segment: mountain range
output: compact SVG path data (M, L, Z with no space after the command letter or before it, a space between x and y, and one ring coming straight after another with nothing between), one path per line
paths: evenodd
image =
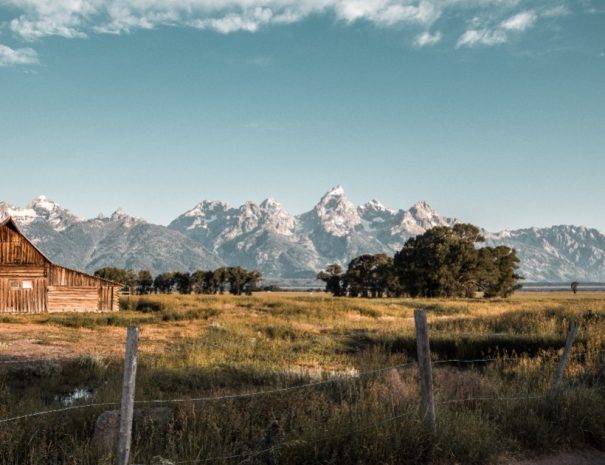
M346 266L353 257L366 253L394 253L401 248L407 239L438 225L450 226L461 220L440 215L426 202L420 202L407 209L389 209L376 200L357 206L348 199L342 187L335 187L324 195L312 210L297 216L289 214L278 201L270 198L259 204L248 202L238 208L219 201L203 201L174 219L168 226L156 225L131 216L119 209L109 217L81 218L44 196L35 197L24 209L0 201L0 218L12 216L31 240L51 259L63 265L91 272L106 265L136 269L147 269L154 273L175 270L213 269L223 265L237 265L260 270L265 277L273 279L310 279L328 264L336 262ZM583 226L563 226L484 232L487 245L507 245L517 249L521 261L520 272L529 282L605 281L605 234Z

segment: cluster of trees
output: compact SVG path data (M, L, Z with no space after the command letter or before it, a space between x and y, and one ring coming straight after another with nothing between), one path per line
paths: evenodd
M359 256L351 261L346 272L337 264L330 265L316 277L326 283L326 290L337 296L357 296L368 297L401 296L406 295L414 297L473 297L479 291L487 298L508 296L521 287L519 280L524 279L517 274L519 260L515 250L505 246L492 247L480 246L484 239L476 226L469 224L458 224L452 227L441 226L435 227L416 237L408 240L400 251L392 258L384 254Z
M95 276L121 283L133 294L168 293L177 292L181 294L223 294L227 291L234 295L250 294L257 290L262 277L261 273L257 271L249 271L239 266L237 267L222 267L218 269L209 271L199 270L192 273L186 272L167 272L159 274L154 278L148 270L142 270L137 272L120 268L106 267L96 271Z

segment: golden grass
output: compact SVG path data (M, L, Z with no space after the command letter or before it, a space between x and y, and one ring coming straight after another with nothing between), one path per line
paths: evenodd
M162 295L122 298L123 311L111 314L3 315L0 319L0 359L59 357L68 361L48 369L9 367L0 378L0 417L57 406L58 399L75 388L90 387L97 402L118 400L125 326L136 323L141 329L141 351L136 396L138 400L213 396L269 389L334 377L349 381L327 387L248 400L185 406L175 410L171 431L149 443L144 435L135 439L138 464L157 454L185 460L253 451L263 447L258 441L272 421L279 419L285 440L295 440L295 445L281 452L280 464L312 463L347 464L493 463L501 452L583 446L605 448L605 398L599 388L605 381L602 353L605 348L605 294L519 293L509 299L363 299L335 298L322 293L262 293L247 297ZM526 397L547 392L571 319L580 321L581 326L564 382L564 393L554 401L534 399L491 403L467 403L439 406L438 436L432 440L422 431L418 414L418 380L415 366L360 378L358 373L414 360L415 352L413 309L428 309L433 359L497 357L494 363L472 365L436 365L434 370L437 401L463 400L472 397ZM0 465L16 463L111 463L110 456L100 456L90 442L96 412L85 411L52 419L43 418L17 424L14 429L0 429ZM394 415L400 419L356 437L346 433L355 425L377 424ZM38 437L36 450L23 462L24 448L31 447L31 435ZM335 438L313 445L319 430Z
M569 320L578 319L584 321L578 337L589 347L601 347L605 333L605 293L571 295L566 293L519 293L509 299L482 300L476 299L365 299L335 298L322 293L260 293L250 297L164 295L123 298L122 303L125 308L136 308L139 301L143 299L161 303L164 309L157 312L143 312L127 310L112 314L73 314L3 315L0 336L0 358L43 357L44 351L32 346L43 338L51 356L77 357L87 355L118 356L122 350L124 331L119 328L133 324L142 327L141 349L143 353L178 359L181 365L191 363L196 366L229 363L267 362L269 368L276 366L350 367L356 361L348 353L369 345L392 344L402 338L414 338L413 310L420 307L428 309L432 339L489 338L514 339L533 338L548 341L564 339Z

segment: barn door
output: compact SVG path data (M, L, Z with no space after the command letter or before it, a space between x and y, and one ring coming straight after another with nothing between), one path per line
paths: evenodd
M46 288L44 279L28 279L11 278L7 279L3 279L0 288L2 305L0 305L0 311L4 312L19 313L29 313L42 312L46 311Z

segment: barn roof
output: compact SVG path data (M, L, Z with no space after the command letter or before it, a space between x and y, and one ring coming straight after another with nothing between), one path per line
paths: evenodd
M23 233L17 224L11 216L9 216L0 222L0 227L7 227L23 237L24 240L29 244L43 257L45 261L54 266L58 266L67 270L75 272L110 284L117 287L124 287L123 283L120 283L96 276L71 268L62 265L58 265L54 263Z

